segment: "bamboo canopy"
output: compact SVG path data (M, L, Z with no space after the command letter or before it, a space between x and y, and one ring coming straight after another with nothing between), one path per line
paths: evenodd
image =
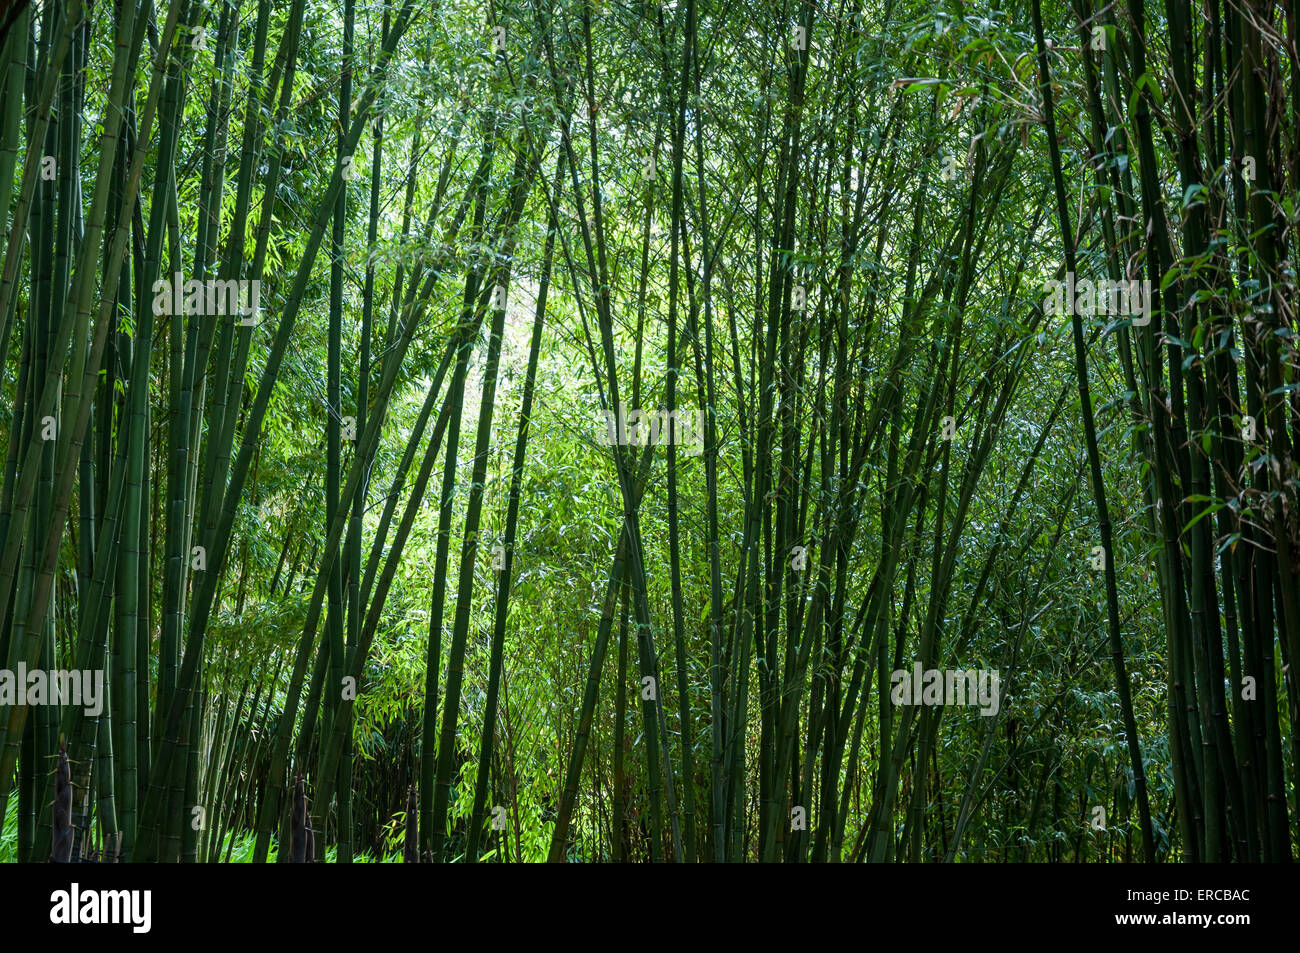
M993 3L526 0L284 0L0 0L0 456L0 860L72 862L619 862L1290 861L1296 855L1300 629L1300 393L1295 252L1300 190L1300 65L1294 4L1064 0Z

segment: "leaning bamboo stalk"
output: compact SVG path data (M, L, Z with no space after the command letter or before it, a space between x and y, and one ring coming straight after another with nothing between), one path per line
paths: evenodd
M1105 580L1108 621L1112 659L1138 804L1145 856L1148 863L1155 861L1155 847L1140 742L1132 705L1121 634L1113 550L1104 478L1098 453L1096 432L1088 380L1085 344L1082 323L1076 309L1071 308L1076 371L1094 499L1098 515L1098 532L1105 559ZM1044 119L1046 129L1067 273L1075 271L1074 235L1070 227L1068 200L1065 193L1055 121L1052 90L1042 23L1041 0L1033 0L1032 8Z
M529 354L521 402L519 421L511 473L501 565L498 571L489 664L489 674L474 798L468 832L467 861L478 862L477 848L483 822L488 790L488 774L496 738L498 695L502 670L506 623L511 588L522 481L529 436L539 354L552 268L557 221L558 205L550 204ZM557 193L564 177L564 153L558 158L553 193Z

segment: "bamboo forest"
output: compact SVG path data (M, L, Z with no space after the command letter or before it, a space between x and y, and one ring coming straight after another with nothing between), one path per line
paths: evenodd
M1291 862L1300 842L1300 351L1300 63L1294 2L1238 0L0 0L0 752L0 861L48 863L1037 862L1118 863Z

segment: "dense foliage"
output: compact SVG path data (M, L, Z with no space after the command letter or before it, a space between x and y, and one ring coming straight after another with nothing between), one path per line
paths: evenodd
M910 0L493 0L166 0L0 0L0 178L8 233L0 276L0 666L0 858L26 860L634 860L735 861L1286 860L1300 834L1296 796L1300 567L1295 247L1300 189L1300 66L1294 5L1260 1L915 3ZM99 677L103 703L17 693L35 670Z

